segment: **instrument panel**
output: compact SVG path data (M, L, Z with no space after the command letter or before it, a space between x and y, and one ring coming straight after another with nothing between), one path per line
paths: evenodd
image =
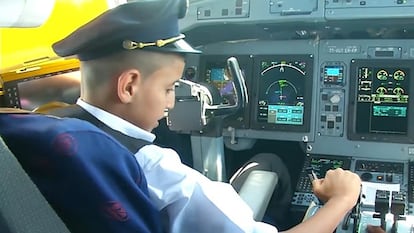
M398 186L398 195L404 197L400 204L404 206L402 212L405 216L412 215L414 210L413 194L414 166L410 161L414 153L413 139L414 129L414 100L411 95L414 87L413 79L414 61L414 40L333 40L285 40L269 41L263 40L232 42L219 42L202 46L203 54L199 59L191 59L189 66L200 64L200 69L193 78L197 81L211 81L211 75L205 75L204 69L214 63L214 59L220 58L219 63L223 63L225 57L235 56L241 60L240 66L246 78L250 101L246 109L226 121L225 128L232 127L232 132L223 129L223 137L234 138L292 141L303 142L306 156L291 204L293 211L304 212L312 201L318 203L317 198L313 195L308 175L309 170L314 170L319 177L323 177L328 169L340 167L351 170L358 174L364 182L393 187ZM347 223L336 232L356 232L364 230L367 224L377 224L380 219L375 215L372 203L365 200L362 211L352 231ZM408 221L398 220L400 229L406 229ZM243 123L234 119L243 119ZM392 224L388 222L387 230ZM221 82L218 89L223 88Z
M243 150L242 139L250 146L256 139L300 142L304 146L305 160L299 176L292 204L293 208L302 209L308 207L311 201L318 202L313 194L308 176L309 170L313 170L319 177L323 177L327 170L338 167L356 172L364 182L387 185L399 185L398 198L404 205L403 213L412 215L414 211L414 154L414 81L414 42L413 25L414 0L375 0L371 1L355 0L303 0L283 1L269 0L263 1L241 0L193 0L186 18L180 21L181 28L186 34L189 42L204 52L200 55L189 55L183 78L203 84L213 95L212 104L232 105L237 99L233 81L226 68L226 58L233 56L237 58L246 81L249 103L235 114L225 118L223 122L223 136L238 145L237 150ZM28 77L24 82L12 80L4 85L6 103L13 107L23 107L21 100L24 95L22 85L43 76ZM377 222L378 218L365 211L357 222L355 232L362 232L367 223ZM407 231L406 222L402 221L400 225ZM367 211L372 211L372 206L365 206ZM342 227L337 233L347 231ZM396 193L388 193L390 199Z
M245 109L226 121L225 127L235 128L231 136L226 130L222 133L227 137L296 141L306 143L306 154L331 154L337 156L348 156L381 159L387 159L391 156L397 160L406 161L414 154L414 117L414 100L410 95L413 91L412 77L414 69L414 40L321 40L317 42L310 40L258 41L222 42L202 46L203 53L199 59L191 59L186 66L199 68L192 77L196 82L209 83L217 87L217 92L222 92L225 85L224 71L220 70L225 66L225 57L236 56L240 61L240 66L246 79L250 102Z
M343 219L342 223L338 227L335 232L341 233L350 232L365 232L367 225L382 225L389 232L410 232L413 228L414 221L413 212L413 174L414 166L413 162L398 162L390 161L365 159L361 158L326 155L311 154L306 157L300 175L292 200L291 211L313 213L323 204L313 195L309 175L312 171L319 177L323 177L328 169L341 168L351 170L360 176L362 180L361 196L357 205L349 215ZM310 212L305 211L311 206L313 206Z
M412 162L414 153L414 107L413 92L414 50L413 17L414 1L359 1L352 0L304 1L266 1L234 0L223 3L213 0L200 0L189 6L189 17L181 21L181 26L193 45L197 45L204 52L199 59L189 59L190 66L200 65L201 70L196 73L194 80L203 82L207 79L202 68L206 58L235 56L242 59L241 68L246 79L250 102L245 109L226 121L222 134L228 141L237 143L238 139L299 142L306 157L300 172L292 205L296 209L307 208L311 201L319 201L312 195L308 172L309 168L322 177L328 169L340 167L356 172L364 182L393 187L398 186L398 192L388 192L390 204L399 207L399 215L413 215L414 166ZM349 222L342 224L335 232L364 232L367 224L377 223L380 219L372 213L374 207L364 200L365 206L351 230ZM387 220L386 230L394 227L398 221L398 232L412 231L412 220L406 219ZM233 150L244 150L240 145Z
M317 201L312 193L307 171L312 168L321 178L328 169L340 167L354 171L366 182L388 186L399 185L399 192L388 195L408 198L395 198L399 205L404 202L403 214L412 214L414 169L411 161L414 154L414 101L411 95L413 91L414 50L413 17L414 1L388 1L336 0L320 1L310 0L302 1L198 0L190 4L188 16L179 23L191 43L203 51L202 55L186 60L189 70L185 72L191 80L212 85L220 97L217 101L224 103L231 101L232 93L225 94L230 81L226 79L225 58L232 56L237 57L247 84L249 104L235 115L225 119L223 134L226 147L233 151L249 150L251 143L257 140L270 141L298 141L306 157L300 173L292 206L299 209L308 207L311 201ZM345 224L335 232L363 232L366 224L379 219L365 211L354 225L355 229L349 229L349 224ZM397 220L405 233L407 221ZM364 206L370 211L373 207Z
M339 168L346 169L350 169L351 163L351 158L345 157L326 156L320 155L308 155L305 160L303 167L300 173L295 192L292 199L292 204L293 208L298 208L303 209L308 207L312 201L319 203L318 199L313 195L312 190L312 186L311 181L308 176L312 171L319 177L324 177L326 173L329 169L334 169Z

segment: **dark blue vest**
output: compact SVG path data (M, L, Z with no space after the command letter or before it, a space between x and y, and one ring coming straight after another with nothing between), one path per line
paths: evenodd
M145 176L131 151L136 150L141 146L127 148L119 143L115 136L111 136L89 123L78 119L62 118L33 114L4 114L0 115L0 133L6 143L43 194L71 231L77 233L112 232L116 233L131 232L140 232L144 233L157 232L162 232L159 213L150 200Z

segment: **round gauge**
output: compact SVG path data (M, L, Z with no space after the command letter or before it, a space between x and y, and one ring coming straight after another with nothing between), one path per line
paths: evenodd
M403 95L405 91L404 90L404 89L400 87L396 87L393 91L394 94L397 95Z
M264 100L269 105L296 106L303 105L303 93L302 93L306 75L305 67L305 63L299 62L282 62L278 63L268 62L263 62L262 64L261 79L260 83L262 86L259 91L261 100Z
M286 80L282 79L284 80L279 80L274 82L270 85L268 87L266 91L266 94L268 98L268 103L271 104L280 104L291 105L295 105L295 104L297 100L297 90L295 86L290 82Z
M378 87L376 91L379 95L383 95L387 93L387 89L384 87Z
M403 71L399 70L398 70L394 72L393 77L395 80L400 81L404 80L405 76L405 73Z
M382 80L387 80L388 76L388 72L384 70L381 70L377 72L377 79Z

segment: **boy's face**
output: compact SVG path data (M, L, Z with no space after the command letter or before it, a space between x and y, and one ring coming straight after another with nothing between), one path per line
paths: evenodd
M174 107L175 99L175 83L181 78L185 64L184 59L178 55L170 55L167 56L173 56L172 62L169 63L143 79L140 83L139 91L134 101L134 105L136 109L131 109L134 113L134 124L147 131L151 131L159 125L158 121L164 117L164 113L166 109L171 109Z

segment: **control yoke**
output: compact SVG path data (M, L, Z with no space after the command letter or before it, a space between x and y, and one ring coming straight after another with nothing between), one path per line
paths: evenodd
M176 101L174 109L168 111L167 122L168 125L171 130L180 131L198 131L202 130L204 126L208 124L211 119L219 117L225 117L233 114L245 107L248 103L248 97L246 84L237 60L234 56L227 59L227 70L229 74L229 80L233 80L233 86L236 95L235 102L231 104L214 103L214 99L219 98L219 94L212 91L205 85L182 79L176 84L175 94L176 92Z

